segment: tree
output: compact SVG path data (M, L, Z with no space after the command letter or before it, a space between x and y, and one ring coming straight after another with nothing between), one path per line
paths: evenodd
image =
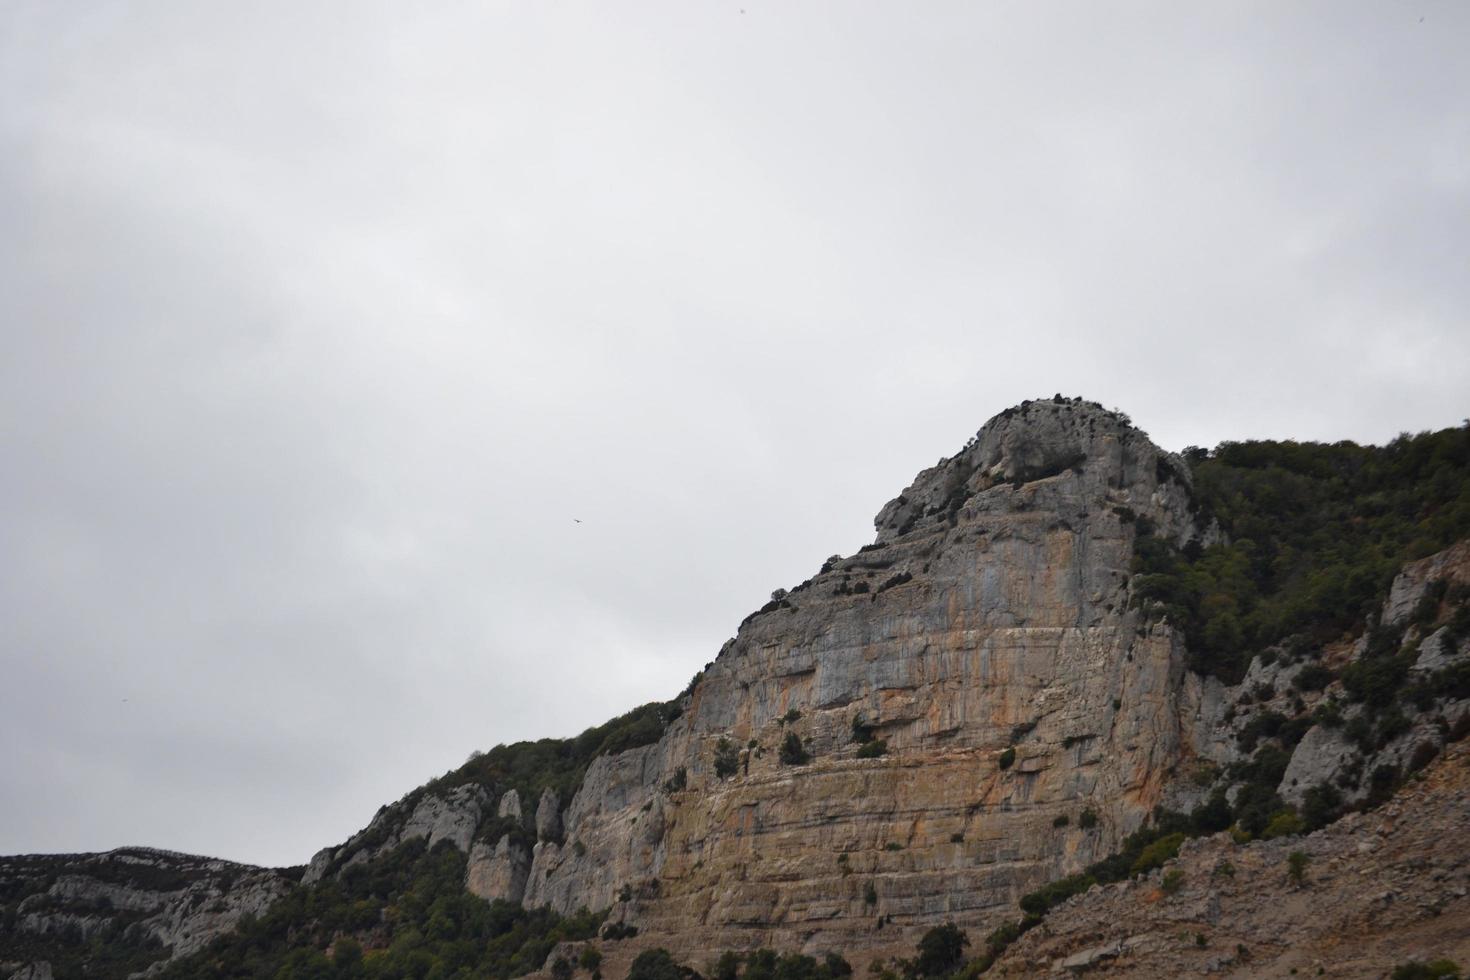
M963 964L965 947L969 945L968 935L951 922L925 932L918 945L918 955L912 965L914 977L941 977L949 975Z
M810 761L810 755L804 748L800 738L795 732L788 732L780 748L779 757L782 765L803 765Z
M581 951L578 962L580 966L590 972L596 972L599 968L602 961L602 954L596 946L589 945Z
M640 953L634 960L627 975L627 980L683 980L679 966L668 951L662 948L654 948Z
M1311 860L1303 851L1292 851L1288 857L1288 874L1293 884L1299 887L1304 883L1306 869Z
M737 751L734 745L728 738L723 737L717 742L714 757L714 770L716 777L722 780L735 774L739 768L739 760Z

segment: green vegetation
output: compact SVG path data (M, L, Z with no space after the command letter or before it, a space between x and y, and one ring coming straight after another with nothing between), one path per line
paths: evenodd
M1293 884L1299 887L1304 883L1306 870L1310 862L1310 857L1301 851L1292 851L1288 857L1288 875Z
M1142 848L1130 867L1130 874L1135 875L1146 873L1161 866L1167 861L1176 857L1179 849L1187 836L1182 832L1176 832L1160 838Z
M1446 959L1440 959L1425 963L1410 961L1396 967L1391 976L1391 980L1440 980L1459 977L1461 973L1459 966L1453 961Z
M886 740L878 739L874 739L861 745L857 752L857 757L863 759L877 758L886 754L887 746Z
M570 739L544 739L497 746L486 752L473 755L464 765L416 790L405 799L400 808L407 814L417 799L429 792L441 794L462 785L474 783L486 787L494 796L515 788L522 800L534 805L546 788L556 791L563 807L569 805L591 762L600 755L614 754L655 743L682 712L683 694L671 701L648 703ZM490 827L481 835L508 832L510 828ZM383 827L385 835L391 828Z
M465 856L445 840L430 852L420 837L371 862L354 865L338 880L328 879L309 888L298 888L258 919L246 916L237 930L193 956L177 961L160 975L165 980L193 980L197 978L269 978L279 980L423 978L427 976L509 978L541 968L556 942L594 938L604 916L584 912L564 918L546 909L528 911L508 902L488 903L464 890Z
M1014 764L1016 757L1016 752L1013 747L1009 747L1000 754L998 761L998 765L1001 770L1007 770Z
M771 949L762 948L742 954L732 951L723 952L718 960L707 968L712 980L841 980L852 975L852 966L838 953L827 953L822 960L798 953L779 954ZM690 971L686 976L698 976Z
M687 977L698 977L695 972L677 964L669 952L661 947L643 951L634 960L627 975L627 980L683 980Z
M1185 450L1194 478L1193 502L1203 520L1217 520L1225 538L1221 543L1175 549L1138 518L1134 563L1136 600L1150 616L1166 617L1185 632L1194 669L1236 683L1242 677L1252 655L1291 637L1298 652L1362 628L1384 597L1402 562L1428 555L1470 535L1470 426L1413 436L1403 435L1384 447L1277 442L1222 443L1215 451ZM1161 464L1161 479L1176 478L1167 464Z
M714 755L714 772L717 778L723 780L735 774L739 768L739 757L735 745L727 738L721 736L716 745Z
M810 761L810 755L805 749L798 735L794 732L788 732L780 747L779 754L780 762L784 765L798 766L803 765Z
M951 923L927 930L918 945L918 953L912 965L911 976L916 978L945 977L955 971L964 962L964 948L969 945L968 934Z
M1098 816L1095 810L1089 807L1083 810L1079 817L1078 824L1081 829L1086 830L1094 828L1098 822Z
M1167 894L1172 895L1177 893L1182 887L1185 878L1183 870L1178 868L1171 868L1164 875L1161 881L1162 890Z

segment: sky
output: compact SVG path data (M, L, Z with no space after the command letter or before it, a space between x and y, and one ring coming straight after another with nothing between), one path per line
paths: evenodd
M672 697L767 596L870 541L880 506L1007 405L1061 391L1125 410L1166 449L1256 437L1372 442L1461 423L1470 410L1470 8L1454 0L1367 3L803 2L383 3L0 0L0 745L0 853L97 850L138 843L274 865L298 864L366 824L378 807L498 742L572 734L644 702Z

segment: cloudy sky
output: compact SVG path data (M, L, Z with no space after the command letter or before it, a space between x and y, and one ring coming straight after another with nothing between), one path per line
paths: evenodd
M378 806L498 741L574 733L639 703L673 695L768 594L871 540L871 517L919 469L956 450L988 416L1027 397L1077 393L1127 411L1166 448L1252 437L1379 441L1470 416L1470 6L1453 0L1365 3L704 3L240 3L0 1L0 744L0 853L156 845L265 863L297 863L364 824Z

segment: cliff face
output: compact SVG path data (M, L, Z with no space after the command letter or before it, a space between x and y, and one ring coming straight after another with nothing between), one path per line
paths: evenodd
M28 937L42 943L52 940L80 947L95 938L137 950L134 967L164 956L183 956L199 950L216 937L233 929L245 914L260 916L295 884L280 872L225 861L145 848L124 848L100 854L27 856L0 858L0 881L8 891L26 896L17 904L10 939ZM26 952L24 939L12 950L8 941L0 960ZM20 969L18 962L0 964Z
M1220 535L1195 517L1189 470L1119 415L1076 399L1028 402L993 418L959 454L927 470L876 516L877 540L851 557L832 556L814 576L754 612L677 702L646 706L571 741L505 747L405 796L341 846L320 851L300 879L308 887L419 841L459 850L470 895L562 912L611 909L604 973L617 977L639 950L660 945L699 965L725 950L764 946L813 954L840 951L860 970L874 958L910 952L923 931L951 921L978 938L1015 917L1020 896L1114 853L1159 805L1187 813L1199 803L1264 825L1285 802L1328 820L1344 805L1378 800L1470 727L1470 542L1405 566L1367 632L1307 648L1286 641L1256 655L1236 687L1190 672L1182 635L1132 602L1134 546L1145 532L1189 553ZM185 954L282 895L290 884L278 874L175 855L149 860L199 865L118 890L78 881L98 856L0 859L17 964L41 936L117 928ZM364 945L392 939L376 925L360 932Z
M1234 845L1226 834L1187 842L1176 860L1146 877L1096 888L1067 902L1008 951L990 973L1008 977L1076 976L1094 973L1162 980L1195 974L1237 978L1307 976L1383 978L1408 961L1470 960L1470 862L1463 848L1444 846L1470 834L1470 745L1454 745L1375 813L1353 813L1312 835ZM1291 852L1306 856L1300 881L1289 874ZM1175 887L1161 887L1166 873L1174 875Z
M818 574L748 619L694 688L684 714L657 744L595 761L565 816L565 843L537 843L523 901L559 909L615 907L614 917L691 954L760 944L816 952L911 944L916 933L946 920L983 928L1011 911L1022 892L1107 854L1160 801L1166 776L1191 753L1201 689L1185 675L1179 643L1165 626L1146 628L1126 604L1135 523L1143 519L1181 543L1194 535L1185 470L1121 417L1084 402L1034 402L999 416L960 454L928 470L877 515L878 541L853 557L830 559ZM713 760L721 738L739 749L736 774L718 779ZM885 755L860 759L854 720L887 745ZM783 764L780 747L794 733L811 761Z

